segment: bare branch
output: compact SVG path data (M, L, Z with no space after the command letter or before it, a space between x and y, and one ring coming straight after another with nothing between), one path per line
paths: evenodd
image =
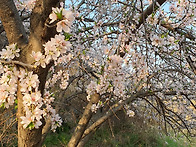
M177 32L178 34L185 35L185 37L190 39L191 40L195 40L196 38L191 32L190 30L181 28L174 28L169 24L164 21L161 22L161 26L162 26L173 32Z
M28 67L26 68L33 69L37 67L29 64L22 63L24 62L17 61L13 60L15 61L8 61L0 60L1 63L6 64L12 64L19 65L23 67Z
M83 0L78 4L77 9L78 10L85 2L85 0Z
M155 2L154 2L146 8L140 16L139 24L135 27L138 29L144 21L149 15L153 13L153 11L156 11L158 7L157 4L157 2L160 6L161 5L167 0L155 0Z

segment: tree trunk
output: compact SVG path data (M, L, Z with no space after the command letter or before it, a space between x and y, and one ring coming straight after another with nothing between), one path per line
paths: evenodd
M91 96L91 100L90 101L86 107L81 119L80 120L76 128L74 133L71 138L68 144L68 147L76 147L81 139L84 132L92 116L91 106L95 103L95 104L99 101L100 97L100 95L99 94L95 94Z
M56 7L59 3L60 0L37 0L30 19L31 26L29 40L25 30L13 0L0 0L0 18L7 36L9 44L16 43L21 50L19 61L28 64L32 64L33 60L31 56L32 51L38 52L39 51L43 52L43 44L49 40L50 38L54 36L56 32L56 27L48 28L45 24L47 21L48 17L52 10L52 7ZM45 123L46 122L42 121L43 125L38 129L34 129L30 130L28 129L24 129L21 123L21 119L20 117L25 115L23 101L23 96L20 91L19 82L18 85L17 97L18 101L18 110L17 114L18 122L18 147L40 147L42 142L42 129ZM39 68L33 71L38 74L40 82L39 89L43 95L45 84L46 78L50 65L45 69ZM31 69L27 69L30 71Z

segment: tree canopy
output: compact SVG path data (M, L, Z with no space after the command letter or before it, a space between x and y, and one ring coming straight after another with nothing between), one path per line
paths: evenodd
M72 86L74 90L74 97L85 92L87 104L69 143L68 146L78 146L84 144L88 135L92 133L111 116L120 110L124 109L128 116L140 115L149 120L160 122L160 127L166 130L166 134L169 126L176 132L180 131L186 136L195 136L196 124L196 46L195 42L196 38L195 34L196 20L196 2L192 0L95 0L73 0L69 1L57 0L0 0L0 44L1 49L0 56L0 89L1 93L0 100L0 106L5 109L15 105L17 106L18 129L18 146L41 146L49 129L53 131L62 124L62 119L56 111L53 102L58 99L60 93L64 92ZM102 107L105 113L99 118L92 125L88 126L90 119ZM56 105L60 110L61 106ZM65 99L69 100L65 95Z

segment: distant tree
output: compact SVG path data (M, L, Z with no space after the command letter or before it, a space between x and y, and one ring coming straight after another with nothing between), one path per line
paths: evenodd
M53 131L62 124L62 120L55 110L52 106L54 98L59 99L55 94L60 90L67 90L73 81L77 79L78 83L75 95L85 91L87 98L88 103L68 144L69 147L82 146L88 141L89 135L95 132L97 128L118 111L124 109L131 118L136 113L150 119L161 122L159 126L164 126L166 133L169 126L176 131L181 131L185 136L195 135L196 125L196 48L195 40L196 4L194 0L147 0L141 1L134 0L130 1L126 0L79 0L68 1L56 0L30 0L26 1L14 0L0 0L0 18L1 22L0 31L2 37L6 35L8 41L1 39L0 42L4 48L1 52L0 76L0 105L4 108L8 108L12 105L17 105L18 135L18 147L38 147L42 145L49 128ZM88 125L92 115L96 115L96 111L102 107L106 109L106 113L91 125Z

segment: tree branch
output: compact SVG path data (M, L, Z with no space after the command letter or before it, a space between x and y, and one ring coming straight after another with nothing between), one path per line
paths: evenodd
M28 67L26 68L32 69L37 68L35 66L28 64L22 63L24 62L17 61L13 60L15 61L6 61L0 60L1 63L6 64L12 64L19 65L23 67Z
M140 18L138 25L135 27L138 29L147 17L151 14L152 14L152 12L157 10L158 7L156 3L159 3L157 4L161 5L167 0L155 0L155 2L154 2L146 8L140 16L139 18Z
M59 3L59 2L63 0L38 0L36 3L35 7L32 12L32 14L30 18L31 27L30 28L31 34L33 34L38 40L42 40L42 43L45 43L47 41L56 34L56 29L55 27L51 28L49 28L44 24L47 24L48 19L49 15L52 11L52 7L56 7Z
M92 105L97 103L99 101L100 97L100 95L96 93L91 96L91 100L90 101L86 107L81 119L80 120L77 126L73 135L68 144L68 147L76 147L81 139L84 132L92 116L92 112L91 109Z
M27 34L26 36L25 30L19 15L15 5L13 1L14 0L0 0L0 18L2 22L4 28L6 32L7 37L10 44L15 43L17 43L19 46L24 45L28 43Z

